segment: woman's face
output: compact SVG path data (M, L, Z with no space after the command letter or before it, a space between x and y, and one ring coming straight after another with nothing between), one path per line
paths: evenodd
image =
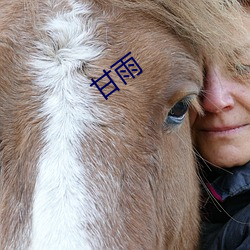
M234 79L229 79L225 70L214 64L210 64L207 70L206 80L204 84L204 91L202 92L201 103L205 112L205 116L197 116L191 112L192 130L194 145L201 155L204 158L213 164L222 167L230 167L242 165L250 161L250 72L245 78L245 82L243 83ZM242 63L246 65L250 65L250 15L244 22L246 28L249 32L249 39L246 43L246 53L242 59Z

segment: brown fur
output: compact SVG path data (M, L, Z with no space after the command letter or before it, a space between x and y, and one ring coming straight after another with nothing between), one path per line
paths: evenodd
M102 221L97 218L87 225L92 241L93 249L98 249L96 243L105 238L102 249L147 249L151 250L172 249L193 249L197 248L199 219L198 210L198 202L199 190L192 150L188 120L179 128L164 126L164 121L172 106L187 95L193 94L197 95L202 86L203 58L214 56L221 60L228 58L235 58L235 47L240 48L238 42L231 39L229 28L232 24L231 17L240 12L237 3L223 9L218 1L187 0L175 1L107 1L97 0L93 6L96 16L101 16L103 21L96 30L98 38L106 46L102 58L79 69L90 78L99 78L104 70L130 51L143 70L142 74L124 85L117 76L111 75L119 85L120 91L112 93L107 102L93 86L92 93L96 100L95 109L101 110L108 115L98 118L95 124L83 124L92 130L87 136L88 140L82 143L81 157L83 165L89 164L87 171L89 193L93 198L96 206L102 216ZM39 116L38 109L41 104L38 98L44 90L35 88L33 82L36 75L29 75L29 55L36 51L34 41L43 38L46 43L47 34L38 32L38 28L50 14L50 8L42 1L0 1L0 136L1 144L0 210L0 249L20 249L20 241L26 250L30 242L32 201L37 172L36 166L41 149L45 143L41 137L41 133L46 122ZM70 7L62 1L56 8ZM236 18L232 25L237 25Z

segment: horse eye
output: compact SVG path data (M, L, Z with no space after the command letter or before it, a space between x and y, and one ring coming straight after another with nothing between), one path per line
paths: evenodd
M168 114L166 119L166 123L169 125L178 125L182 123L188 110L189 104L189 98L185 98L175 104L171 109Z

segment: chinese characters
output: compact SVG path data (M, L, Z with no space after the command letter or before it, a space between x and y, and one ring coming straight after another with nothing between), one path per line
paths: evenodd
M117 75L118 75L125 85L127 85L126 79L131 78L129 77L135 78L136 75L140 75L143 72L141 68L138 64L133 57L126 59L131 53L130 51L128 54L127 54L115 63L109 67L112 69L113 67L115 71ZM97 80L91 79L93 83L89 86L91 86L95 85L100 92L107 101L109 95L110 95L114 92L120 90L116 84L113 80L109 75L111 71L112 70L107 71L103 70L104 74L99 78ZM110 92L105 94L103 90L110 84L112 84L114 88ZM107 82L104 86L100 87L97 83L102 79L106 77L107 78Z

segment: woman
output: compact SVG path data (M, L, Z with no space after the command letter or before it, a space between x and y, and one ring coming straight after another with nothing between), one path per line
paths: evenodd
M206 79L201 98L201 104L205 113L204 116L195 116L191 114L194 144L197 151L200 156L201 174L203 179L204 193L202 207L203 222L201 240L201 249L224 249L231 250L250 249L250 8L249 3L246 7L249 17L244 17L243 21L245 27L249 33L249 38L246 42L246 53L240 57L242 64L239 68L239 77L229 77L225 66L210 63L206 70Z

